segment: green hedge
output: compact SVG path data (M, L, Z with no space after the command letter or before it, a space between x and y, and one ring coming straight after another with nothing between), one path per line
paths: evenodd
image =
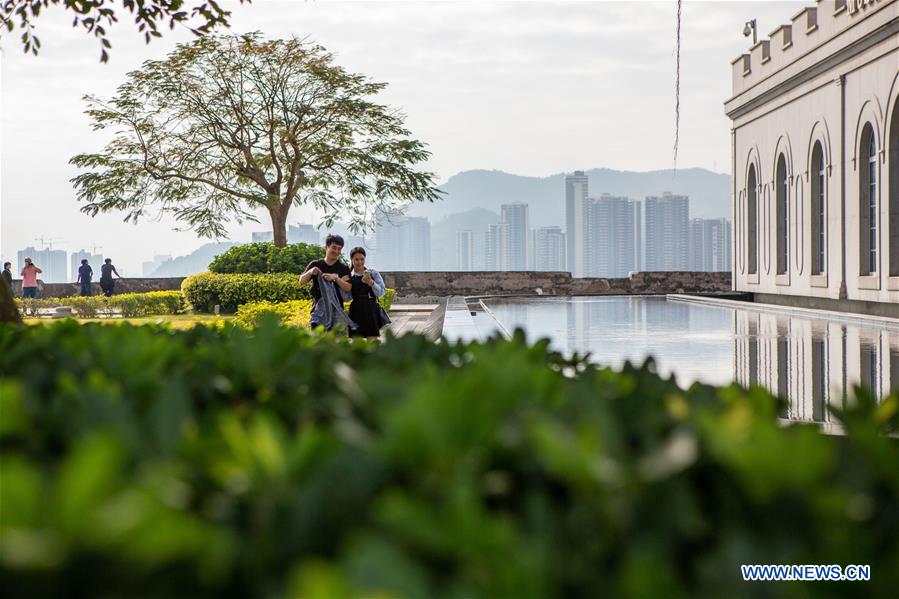
M273 317L282 324L305 327L309 325L312 300L294 300L286 302L254 302L240 305L237 310L235 321L242 326L251 327L258 326L265 317ZM379 303L388 312L396 295L395 289L387 289L386 294L378 299Z
M297 327L308 327L310 323L312 300L294 300L286 302L255 302L244 304L239 306L236 314L235 321L239 325L247 327L255 327L260 325L265 318L273 318L278 322L285 325Z
M215 305L219 305L222 312L234 313L241 304L260 301L279 302L302 299L311 299L310 291L311 285L300 286L297 274L288 273L266 274L221 274L206 272L187 277L182 283L182 291L186 302L199 312L212 312Z
M655 375L652 363L615 372L550 352L545 342L529 346L521 336L479 344L435 344L411 334L374 346L272 325L173 332L161 327L105 327L64 321L47 327L0 327L0 576L6 596L203 597L583 597L894 596L899 584L899 444L886 433L899 431L899 396L879 402L863 393L834 414L845 424L845 436L824 435L811 425L778 425L779 402L763 389L695 387L685 391ZM862 583L743 583L739 564L783 564L870 564L872 581Z
M36 315L40 309L53 308L60 306L69 306L77 316L84 318L93 318L99 316L112 316L133 317L170 314L176 314L183 311L182 293L178 291L159 291L157 292L118 294L110 297L102 296L81 296L62 298L16 298L17 305L24 315Z
M280 248L276 247L272 242L246 244L230 248L224 253L215 257L209 266L209 271L216 273L231 274L254 274L287 272L301 275L310 262L324 257L324 250L322 246L302 243L293 244Z

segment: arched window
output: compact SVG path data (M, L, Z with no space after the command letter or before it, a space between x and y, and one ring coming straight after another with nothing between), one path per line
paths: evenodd
M898 97L892 111L891 123L889 139L889 206L889 236L890 276L899 276L899 99Z
M825 178L826 174L822 147L820 142L816 142L813 148L811 164L811 249L812 275L819 275L825 273L825 263L826 249L825 242L826 220L826 182Z
M747 244L748 274L756 274L758 271L758 207L757 178L754 165L750 165L747 183Z
M866 275L877 273L877 184L876 141L871 124L866 124L863 130L860 147L860 191L859 195L860 247L860 275Z
M777 161L775 185L776 205L776 238L777 274L783 274L787 273L788 258L788 182L785 156L781 154Z

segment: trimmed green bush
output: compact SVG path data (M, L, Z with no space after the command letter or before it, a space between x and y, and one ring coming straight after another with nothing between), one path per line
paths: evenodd
M183 311L182 293L178 291L158 291L154 292L120 294L109 297L98 295L61 298L16 298L17 306L24 315L36 315L40 309L53 308L59 306L70 306L75 314L83 318L94 318L100 316L136 317L169 314L176 314Z
M293 326L309 327L311 306L313 300L294 300L286 302L253 302L238 306L235 321L242 326L251 327L258 326L264 319L273 317L282 324ZM379 303L385 310L389 311L396 294L395 289L387 289L386 294L378 299Z
M215 257L209 266L209 271L216 273L229 274L289 273L302 274L310 262L324 257L324 250L322 246L302 243L291 244L281 248L276 247L273 242L263 242L240 245L230 248L224 253Z
M105 327L65 321L46 327L0 327L0 571L6 596L205 597L586 597L893 596L899 584L899 440L899 395L878 402L864 392L833 410L846 435L823 435L812 425L779 425L780 402L762 389L679 387L655 374L652 362L616 372L548 351L546 341L529 346L520 332L511 339L468 344L433 343L411 334L375 346L265 323L252 331L232 326L175 332L162 327ZM743 583L740 564L869 564L872 578L860 583Z
M257 301L280 302L301 299L311 299L310 290L311 285L300 286L298 275L288 273L266 274L221 274L206 272L187 277L182 283L182 292L186 301L196 312L212 312L215 305L219 305L222 312L234 313L240 305Z
M239 325L247 327L255 327L260 325L265 318L273 318L282 324L297 327L308 327L310 322L312 300L293 300L286 302L255 302L244 304L239 306L236 314L235 321Z

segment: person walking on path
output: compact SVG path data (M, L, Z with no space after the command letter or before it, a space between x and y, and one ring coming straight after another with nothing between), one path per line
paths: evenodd
M36 298L38 286L37 275L43 271L35 265L34 265L30 257L26 257L24 261L25 265L20 273L23 279L22 284L22 293L24 298Z
M351 274L351 286L352 302L349 309L349 317L358 327L350 332L350 337L359 336L371 340L380 338L380 328L391 322L376 299L386 294L386 288L383 279L377 270L365 267L366 253L363 247L355 247L350 253L352 267Z
M349 293L353 289L350 280L350 268L339 259L345 242L341 236L328 234L325 241L325 258L310 262L305 271L299 278L300 285L305 285L312 281L311 293L313 301L310 324L313 328L317 326L322 326L329 331L337 322L333 319L329 319L329 322L318 322L315 317L328 313L322 310L322 306L315 307L322 301L322 285L333 285L336 298L341 299L341 291Z
M104 296L109 297L113 295L115 283L112 275L115 274L119 279L121 277L114 267L110 258L106 258L101 268L100 286Z
M6 262L3 264L3 268L2 275L3 279L9 287L12 291L12 284L13 280L11 271L12 263L10 262Z
M93 271L89 264L87 259L81 259L81 265L78 270L78 277L77 282L80 282L80 296L88 296L92 295L91 290L91 286Z

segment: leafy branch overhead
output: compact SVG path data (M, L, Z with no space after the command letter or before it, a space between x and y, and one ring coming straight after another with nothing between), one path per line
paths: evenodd
M187 27L194 35L204 35L221 26L227 27L231 12L222 9L217 0L209 0L188 2L184 0L2 0L0 11L0 31L10 34L18 28L22 30L21 41L24 52L38 54L41 44L40 39L34 34L35 23L41 12L53 6L61 6L74 14L72 27L81 27L100 41L101 49L100 62L107 62L111 46L107 29L119 21L125 10L132 16L139 32L143 34L147 43L154 37L162 37L159 28L167 25L172 30L176 24ZM242 4L251 0L239 0Z
M298 40L264 40L258 32L239 36L209 36L179 46L164 60L146 62L130 74L110 100L87 96L87 112L95 128L115 135L102 152L78 154L70 162L84 171L72 180L87 214L121 210L127 221L135 221L153 208L172 215L202 236L221 237L229 220L255 220L254 213L262 209L271 216L276 246L285 245L287 214L293 205L310 205L325 214L326 225L339 217L348 220L353 231L369 229L377 210L396 210L410 201L432 201L438 197L432 174L412 168L430 156L423 143L411 138L401 113L372 99L387 85L343 70L323 47Z

